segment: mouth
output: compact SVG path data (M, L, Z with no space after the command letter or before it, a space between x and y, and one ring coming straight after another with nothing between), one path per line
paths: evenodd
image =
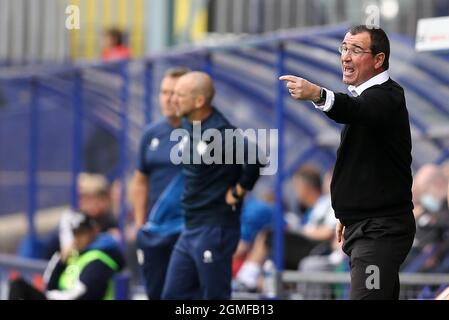
M178 108L177 107L174 103L169 103L171 104L168 104L166 109L169 111L174 111Z
M355 72L355 69L351 67L345 66L343 68L343 72L344 76L348 77L352 76Z

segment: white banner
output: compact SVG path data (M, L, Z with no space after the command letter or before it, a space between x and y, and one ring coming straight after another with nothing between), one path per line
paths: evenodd
M440 50L449 49L449 17L439 17L437 18L420 19L418 22L416 42L416 47L414 48L418 51L425 51Z

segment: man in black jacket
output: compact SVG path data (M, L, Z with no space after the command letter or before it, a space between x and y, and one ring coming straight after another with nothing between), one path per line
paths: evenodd
M182 153L184 182L182 204L185 211L185 228L182 232L171 255L162 296L163 299L229 299L231 295L231 277L232 257L240 238L240 213L242 200L247 190L251 190L258 179L260 166L256 163L250 163L248 153L243 164L228 155L238 156L238 150L235 146L235 140L229 141L226 133L235 129L223 115L211 105L214 94L213 80L207 74L200 72L191 72L180 78L175 87L174 104L183 120L180 146L174 151Z
M399 269L411 247L415 233L415 222L412 211L411 137L409 121L403 89L388 76L390 47L388 37L381 28L371 28L362 25L351 28L346 35L340 47L343 81L351 94L335 93L295 76L284 76L279 79L287 82L287 86L292 97L298 100L310 100L331 119L345 125L343 129L331 186L332 204L339 222L336 231L338 240L344 237L343 249L350 258L351 280L351 299L399 299Z

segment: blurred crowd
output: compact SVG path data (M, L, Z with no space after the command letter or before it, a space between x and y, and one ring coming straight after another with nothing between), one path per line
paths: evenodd
M117 159L104 160L102 146L117 143L111 138L103 139L100 132L96 132L87 144L91 151L86 150L90 157L86 162L86 169L94 173L81 173L78 178L78 207L63 212L58 226L48 235L31 245L30 239L25 239L19 253L21 256L51 260L57 255L59 261L80 263L80 249L106 253L114 241L114 256L121 250L120 257L114 257L120 268L108 268L108 277L104 279L105 286L125 265L131 276L131 285L142 285L141 273L137 252L136 239L141 223L136 223L131 200L127 201L128 211L120 229L119 224L121 184L119 180L109 180L104 174L106 164L113 164ZM347 259L335 237L336 219L331 205L330 188L332 172L323 172L313 165L305 164L291 178L291 188L284 193L293 194L296 201L294 206L284 205L284 268L288 270L311 271L329 271L340 272L349 270ZM448 198L449 162L441 165L425 164L414 173L413 194L414 212L417 230L412 249L402 267L402 272L449 273L449 219ZM241 216L241 240L234 254L232 270L234 291L264 293L267 289L263 271L271 265L274 258L273 241L274 237L275 199L273 192L267 192L258 198L250 194L245 200ZM113 61L129 57L129 50L124 44L123 34L115 29L105 31L103 61ZM101 297L87 288L83 291L73 284L68 288L73 291L71 296L52 291L49 297ZM22 279L16 279L14 290L17 295L33 292ZM104 269L86 268L86 277L101 278L105 273ZM310 286L300 285L294 289L304 298L317 298L310 296ZM64 278L64 268L57 276ZM81 237L87 240L80 246ZM126 186L127 191L131 191L131 186ZM110 246L104 249L104 242ZM114 149L108 154L115 154ZM131 197L132 192L125 192Z
M335 230L336 220L331 206L329 188L331 180L331 172L321 173L319 169L311 165L305 165L299 169L292 178L293 189L285 192L293 192L297 201L294 207L286 208L284 216L284 267L288 270L311 271L348 271L347 260L335 238ZM74 235L71 229L71 221L78 212L82 212L92 218L98 226L100 233L107 233L119 243L125 244L122 251L127 267L130 272L133 285L139 285L141 281L135 242L138 229L134 224L132 209L128 212L123 232L119 231L118 224L120 184L117 180L110 182L101 174L81 173L78 179L78 187L79 197L78 210L68 210L62 214L58 227L41 242L39 258L49 259L58 251L62 257L69 257L74 249ZM402 267L402 272L449 273L449 219L448 198L449 164L440 165L428 164L423 166L414 174L413 197L417 231L412 249ZM245 201L241 219L241 240L234 255L233 270L233 291L264 292L264 264L274 259L272 246L273 242L274 196L272 192L266 192L260 199L251 194ZM308 299L308 287L305 285L296 287L297 292Z

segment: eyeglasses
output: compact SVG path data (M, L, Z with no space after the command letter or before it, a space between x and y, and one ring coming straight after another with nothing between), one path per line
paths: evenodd
M363 49L358 47L356 47L350 48L345 45L340 45L338 49L339 53L342 55L344 55L348 53L349 52L354 56L359 56L363 54L364 53L373 53L370 51L363 51Z

